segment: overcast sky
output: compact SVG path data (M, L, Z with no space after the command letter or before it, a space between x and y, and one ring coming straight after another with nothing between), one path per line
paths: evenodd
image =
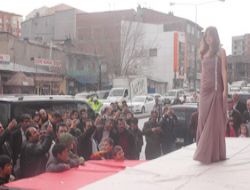
M211 25L217 27L220 35L221 41L228 54L231 54L231 46L232 36L250 33L250 26L249 22L250 16L250 0L225 0L225 2L221 2L218 0L152 0L26 0L22 1L18 0L8 0L6 1L2 1L0 10L20 14L25 16L33 10L45 6L51 7L60 3L64 3L87 12L103 11L112 10L128 9L132 8L135 9L139 3L143 7L152 8L152 9L167 13L172 10L176 16L183 17L195 21L195 3L197 6L197 23L204 28ZM175 2L176 6L169 6L169 2Z

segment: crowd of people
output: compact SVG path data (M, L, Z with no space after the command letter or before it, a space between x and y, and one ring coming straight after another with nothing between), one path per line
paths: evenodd
M234 95L233 93L232 99L229 99L228 102L228 110L227 115L228 119L226 131L226 137L249 137L250 125L250 99L247 99L246 102L242 102L239 100L239 96L236 92Z
M46 171L51 172L58 172L67 170L73 167L77 167L84 164L85 160L92 160L113 159L119 161L126 159L131 160L139 160L143 142L143 134L146 138L146 159L152 159L171 151L171 147L174 143L174 139L168 138L170 130L167 126L173 125L177 119L167 107L163 109L163 116L162 120L159 114L162 109L157 100L153 111L151 113L150 119L144 125L143 130L139 129L138 124L138 120L129 109L124 100L121 105L117 103L112 103L101 111L93 121L88 115L88 111L84 109L79 111L73 110L70 114L66 111L63 115L58 112L48 113L44 108L37 111L32 115L26 114L22 114L18 122L14 119L5 127L0 124L0 183L2 184L14 179L18 179L35 176Z
M177 125L178 120L171 108L167 106L163 107L156 98L154 109L151 112L149 119L144 124L142 131L138 126L138 120L129 109L125 100L121 105L117 103L112 103L101 111L93 121L88 115L88 111L84 109L78 111L74 109L71 113L65 112L63 115L57 112L51 113L47 113L45 109L40 109L32 115L27 114L23 114L18 122L14 119L5 127L0 124L0 184L6 183L10 180L31 177L42 173L46 171L51 172L59 172L83 165L86 160L102 160L113 159L119 161L126 159L135 160L139 159L143 144L143 136L145 136L145 159L151 160L175 150L176 141L174 129ZM250 98L247 102L247 108L244 107L239 100L239 96L235 94L232 99L228 100L228 123L224 134L229 137L249 137L248 133L250 124ZM190 129L194 134L197 126L198 115L198 111L192 114L190 125Z
M250 99L247 99L246 102L242 102L242 100L240 100L240 95L236 93L232 95L232 98L227 99L227 123L225 132L225 136L228 137L249 137L250 127ZM196 137L196 133L198 122L198 118L199 112L198 110L192 114L189 128L190 130L191 136L194 136L194 142Z

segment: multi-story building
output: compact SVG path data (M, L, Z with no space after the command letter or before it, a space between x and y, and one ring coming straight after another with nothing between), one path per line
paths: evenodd
M243 34L245 35L237 36L233 36L232 39L232 55L250 55L250 34Z
M79 10L72 8L70 9L56 11L52 14L50 14L44 15L43 13L41 17L40 14L39 14L29 19L22 22L22 36L21 34L22 39L26 39L30 40L37 41L44 43L50 43L51 41L55 42L56 41L63 41L68 39L73 40L75 39L76 27L76 14Z
M7 32L17 37L20 37L21 35L21 28L22 16L17 14L1 11L0 12L0 32Z
M165 93L169 89L175 88L182 87L187 75L186 74L187 59L186 54L187 51L186 46L186 42L185 33L176 31L163 31L163 24L154 24L126 21L122 21L122 35L121 44L122 50L126 50L123 57L122 62L122 74L142 74L146 76L151 80L161 82L157 85L153 84L149 84L149 88L161 93ZM134 39L136 35L137 39Z
M229 82L238 81L244 80L250 82L250 34L243 34L245 35L237 36L233 36L232 39L232 55L231 55L227 57L228 65L228 78Z
M122 70L123 50L121 47L122 32L121 25L123 21L135 21L143 23L154 24L161 24L162 30L160 31L169 32L174 32L176 31L184 33L186 45L186 67L187 75L186 79L190 85L188 86L193 86L194 82L195 62L196 61L197 65L197 72L199 69L199 62L195 60L195 49L198 45L200 40L201 34L201 27L194 23L186 19L180 18L175 16L171 13L167 14L156 11L150 9L142 8L139 5L137 11L133 10L109 11L105 12L89 13L83 13L77 15L77 37L78 47L83 50L88 52L100 54L106 57L107 65L109 66L109 70L110 74L117 75L122 74Z
M28 39L44 41L48 43L51 41L58 41L67 39L71 39L78 51L89 53L93 55L97 55L102 57L102 61L101 65L105 65L105 69L106 73L103 73L102 77L111 82L113 77L123 74L122 68L124 51L121 46L122 35L122 22L127 21L161 25L162 31L166 33L182 32L184 34L185 42L185 47L186 63L185 67L186 75L185 79L189 86L194 86L195 73L200 69L194 69L199 67L199 62L195 57L196 49L201 36L201 27L189 20L177 17L170 13L167 14L149 9L139 7L135 10L131 9L125 10L100 12L88 13L84 12L80 13L76 9L72 9L60 11L56 11L52 14L46 15L44 9L37 15L33 10L33 17L22 24L22 36L24 39Z
M250 82L250 55L231 55L227 57L228 65L228 80L229 82L240 81L244 80L245 81Z
M60 47L51 45L48 45L32 41L21 40L8 33L1 32L0 35L0 81L2 81L2 87L10 79L15 72L23 72L34 79L35 89L36 89L35 93L40 94L58 94L62 92L66 94L73 94L79 91L88 90L93 90L98 88L99 75L98 71L99 67L99 59L98 57L73 50L65 44L66 45Z

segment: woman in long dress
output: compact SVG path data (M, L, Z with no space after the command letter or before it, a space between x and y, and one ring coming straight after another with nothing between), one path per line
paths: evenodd
M216 27L208 27L206 30L202 40L200 52L201 56L202 66L202 70L200 92L199 115L198 119L197 136L196 140L197 146L196 151L194 155L194 159L203 163L206 164L226 159L225 131L226 125L226 115L227 93L227 71L226 54L224 49L220 45L220 41L218 33Z

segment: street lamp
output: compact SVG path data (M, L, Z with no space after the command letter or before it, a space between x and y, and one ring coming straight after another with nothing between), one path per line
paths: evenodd
M225 2L225 0L210 0L212 1L207 1L199 3L180 3L170 2L169 5L172 6L179 5L190 6L194 6L195 8L195 29L194 33L195 37L195 41L194 44L195 42L194 58L194 77L193 75L194 81L194 88L195 92L197 90L196 88L197 72L197 39L198 33L197 29L198 31L197 25L198 27L197 18L197 10L198 6L200 6L206 4L220 1L221 2Z

